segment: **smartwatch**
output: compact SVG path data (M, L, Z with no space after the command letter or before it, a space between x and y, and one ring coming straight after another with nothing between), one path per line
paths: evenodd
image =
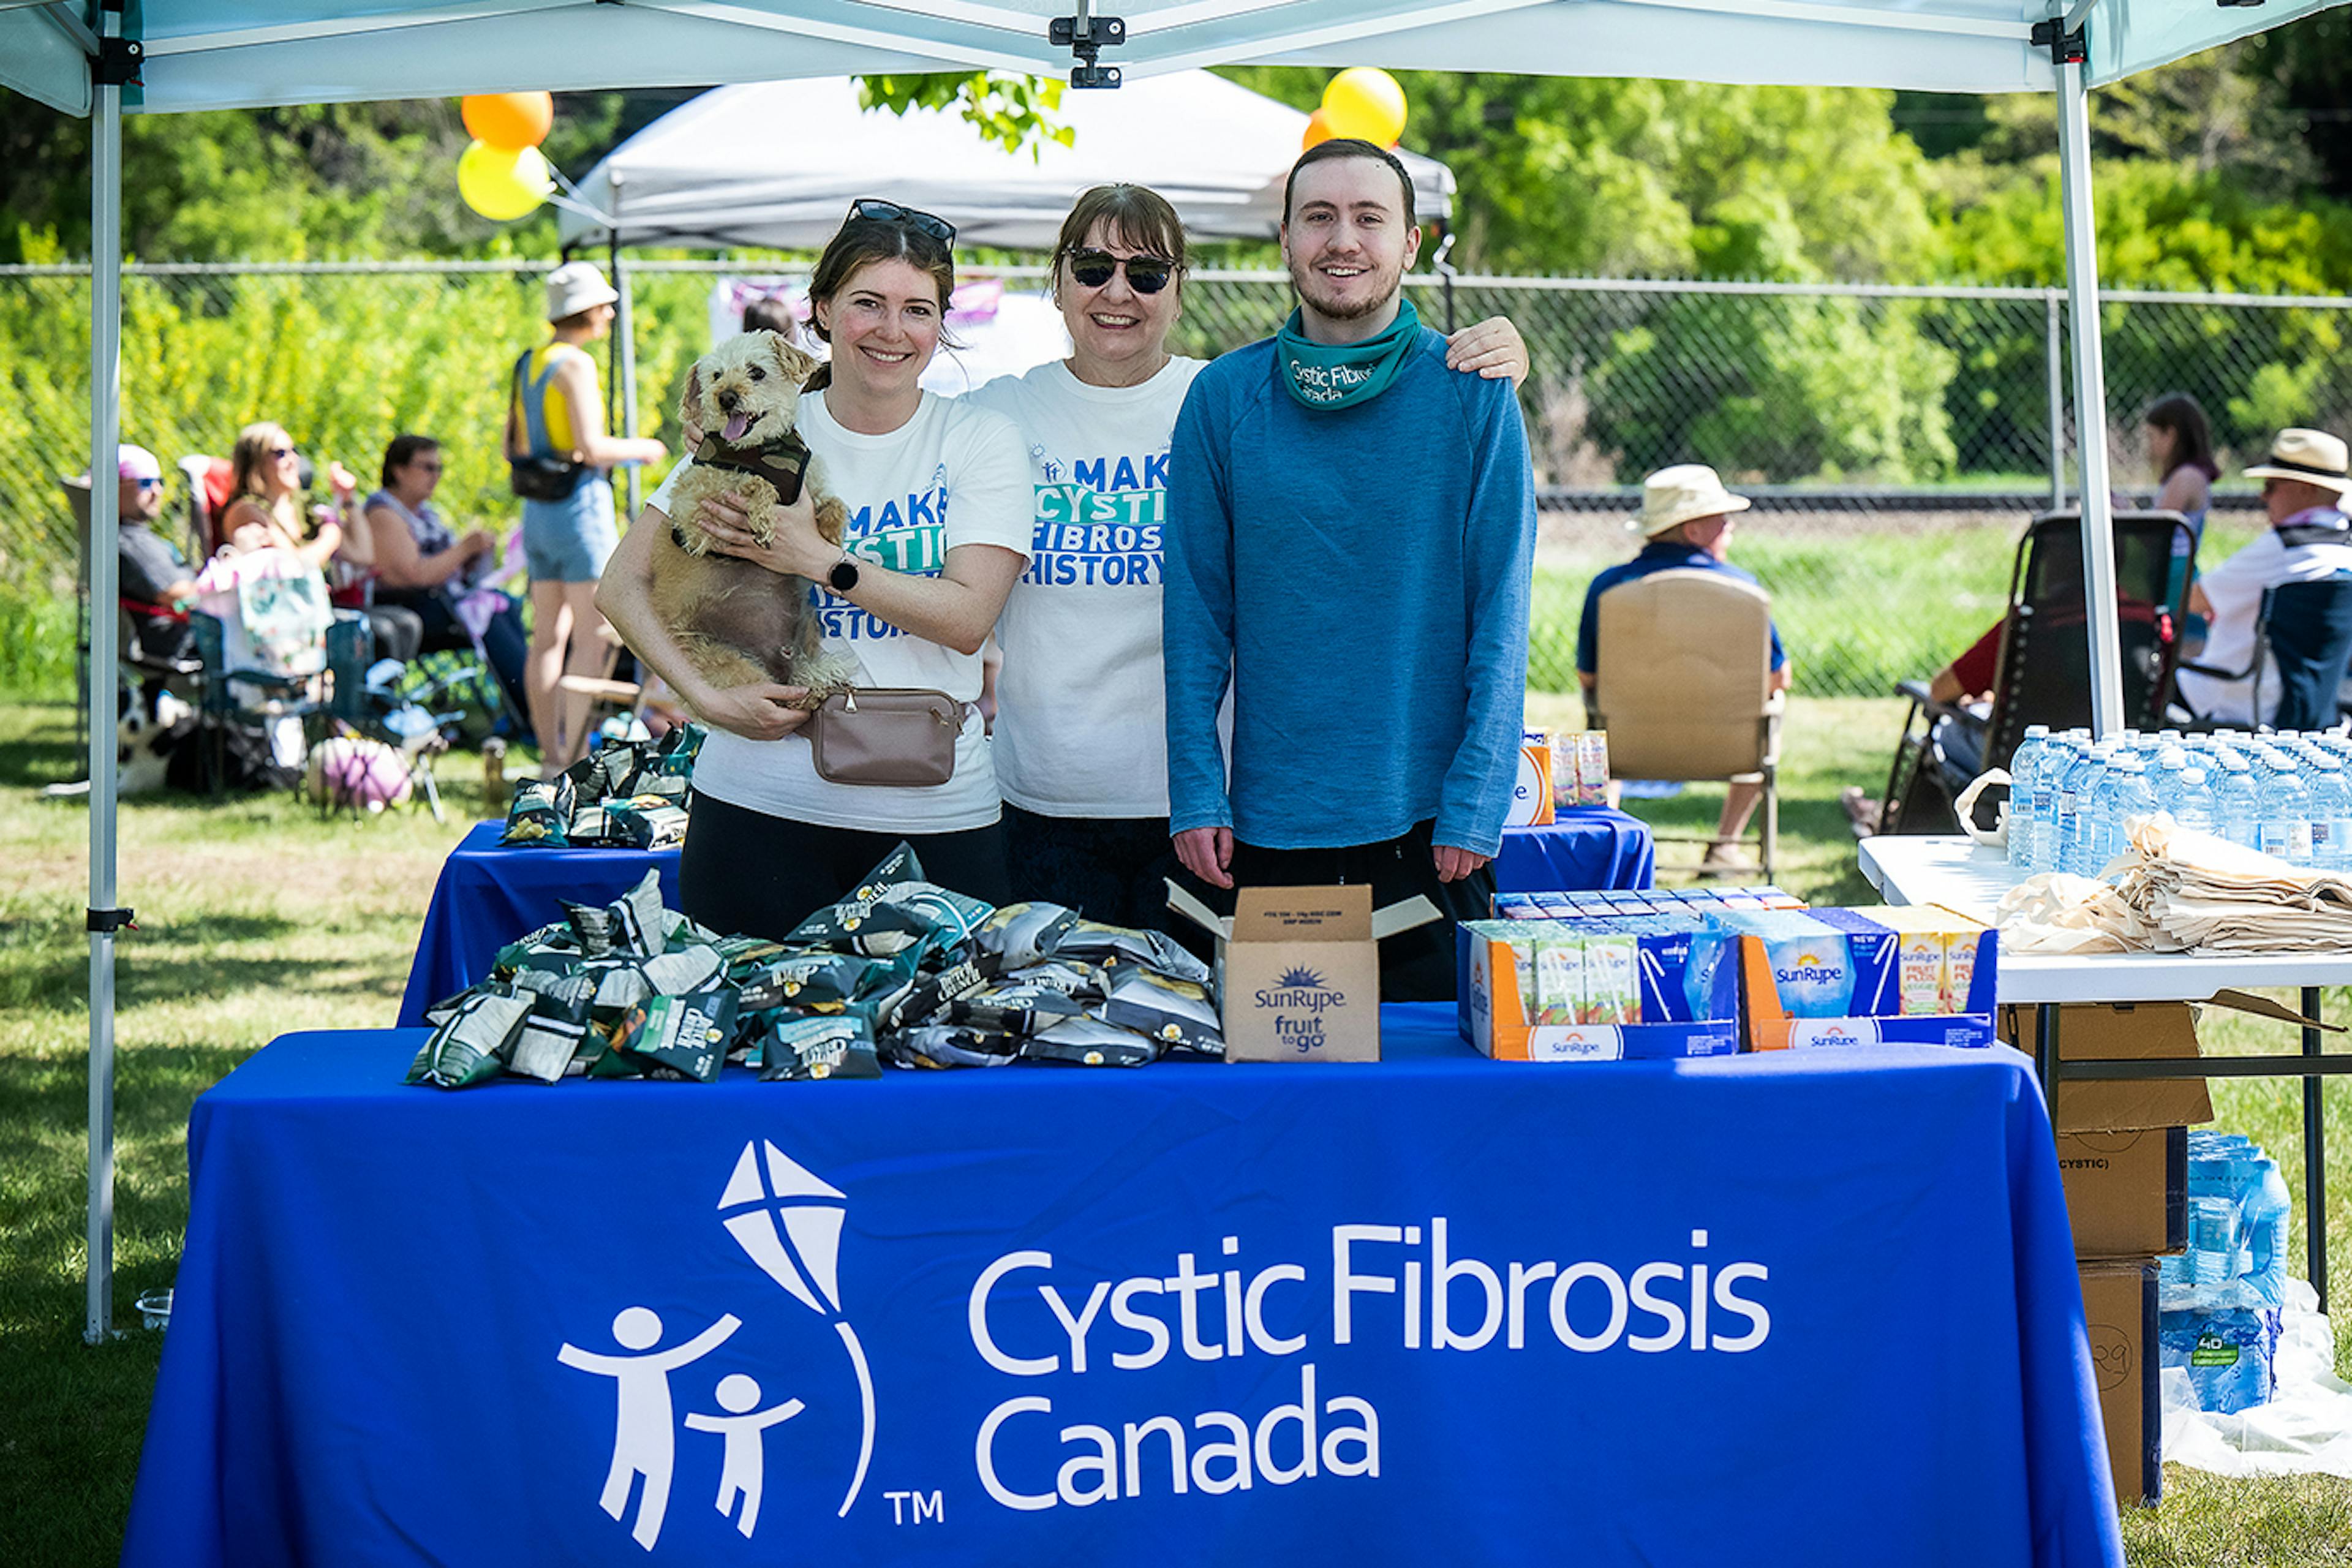
M860 579L860 569L852 558L845 554L827 573L827 584L835 594L845 595L856 588Z

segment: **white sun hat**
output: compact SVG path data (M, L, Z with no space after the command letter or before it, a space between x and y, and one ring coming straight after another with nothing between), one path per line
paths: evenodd
M2347 474L2347 445L2343 439L2321 431L2305 428L2283 429L2271 445L2267 462L2245 469L2246 478L2297 480L2352 494L2352 474Z
M1748 510L1751 500L1727 491L1715 469L1700 463L1669 467L1653 473L1644 480L1643 512L1627 526L1650 539L1685 522L1702 518Z
M620 297L595 265L582 259L560 265L546 279L546 319L551 321L560 321L602 304L616 302Z

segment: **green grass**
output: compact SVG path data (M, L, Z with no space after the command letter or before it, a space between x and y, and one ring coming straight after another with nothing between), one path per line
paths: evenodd
M1891 690L1897 680L1930 676L1998 619L2005 606L2020 531L2014 522L1980 514L1907 517L1766 514L1742 522L1732 547L1732 563L1753 574L1773 597L1773 615L1795 669L1795 691L1812 697L1874 697ZM1549 524L1538 554L1532 596L1529 686L1544 691L1573 692L1575 638L1585 592L1592 575L1633 554L1633 542L1615 518ZM2210 528L2199 559L2209 565L2221 561L2255 535L2253 527L2218 520Z
M135 1297L172 1282L187 1212L184 1125L194 1098L268 1039L289 1029L379 1026L393 1017L435 876L480 802L478 770L456 757L444 771L451 823L405 812L361 824L327 820L281 796L212 804L136 796L121 809L121 900L139 909L142 930L123 939L119 969L117 1322L136 1324ZM87 1043L84 810L36 798L37 785L79 773L72 706L0 706L0 1563L11 1568L86 1568L117 1560L161 1339L134 1328L117 1343L81 1343ZM2172 1468L2163 1507L2126 1516L2126 1552L2133 1567L2352 1564L2352 1485L2323 1479L2231 1482ZM1845 784L1880 784L1903 708L1884 700L1795 700L1786 730L1781 884L1815 901L1869 902L1836 796ZM2215 1082L2216 1125L2247 1132L2277 1156L2300 1203L2303 1154L2297 1084ZM2338 1278L2352 1280L2352 1118L2341 1089L2329 1095L2331 1225ZM1664 831L1702 831L1714 825L1721 791L1695 788L1637 809ZM2284 1028L2216 1016L2207 1033L2214 1050L2293 1049ZM1531 701L1538 721L1575 723L1572 700ZM2330 1015L2352 1020L2352 997L2331 992ZM2352 1337L2338 1329L2338 1368L2352 1367Z

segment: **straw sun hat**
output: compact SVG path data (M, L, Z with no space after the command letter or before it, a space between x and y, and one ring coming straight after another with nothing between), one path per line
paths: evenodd
M598 305L617 302L619 296L594 264L584 261L572 261L556 268L546 279L546 320L558 321Z
M1644 480L1643 512L1627 526L1650 539L1692 520L1745 510L1752 504L1748 499L1727 492L1716 470L1701 463L1673 466L1653 473Z
M2352 476L2347 476L2347 448L2346 441L2324 432L2304 428L2286 428L2273 439L2266 463L2246 468L2245 476L2253 479L2276 479L2303 481L2344 493L2352 493Z

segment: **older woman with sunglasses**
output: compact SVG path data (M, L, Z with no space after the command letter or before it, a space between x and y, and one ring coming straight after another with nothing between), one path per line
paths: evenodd
M1176 866L1171 845L1161 641L1162 521L1171 437L1188 389L1205 361L1171 354L1167 340L1180 312L1187 252L1181 222L1166 199L1140 185L1097 186L1080 195L1061 229L1052 285L1073 345L1069 358L983 385L967 399L1013 418L1026 437L1034 500L1034 540L1027 569L1013 591L996 631L1003 656L993 737L1010 863L1020 895L1066 904L1101 921L1170 929L1163 879ZM1499 317L1454 335L1448 358L1454 369L1523 379L1528 365L1523 340Z
M680 864L681 907L710 929L782 938L811 911L841 898L902 838L916 848L931 880L995 903L1009 899L997 784L977 702L982 686L980 650L1022 568L1029 546L1031 501L1020 432L1000 415L923 391L919 379L940 342L953 282L952 227L931 215L872 200L859 201L820 258L810 283L814 333L833 346L829 370L798 399L798 429L850 518L841 547L825 543L808 493L779 512L773 544L757 544L740 510L706 500L697 515L726 552L811 584L827 649L856 658L861 686L940 689L965 707L949 779L927 787L843 784L818 774L796 689L764 682L720 689L695 670L651 605L652 565L681 464L651 500L610 561L595 602L641 658L715 728L697 759L694 807Z

